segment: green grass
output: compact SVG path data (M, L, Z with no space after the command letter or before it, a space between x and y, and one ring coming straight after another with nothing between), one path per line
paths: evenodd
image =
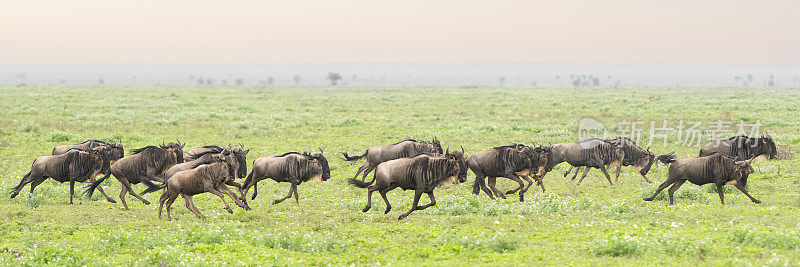
M800 91L789 89L765 89L753 92L730 88L649 88L603 89L589 88L309 87L35 86L0 86L0 188L14 187L36 157L49 154L54 146L88 139L121 140L127 150L177 139L191 146L244 143L250 150L249 162L257 157L322 147L328 154L333 178L326 182L299 185L300 205L290 201L271 206L272 200L287 194L288 184L261 181L258 200L250 201L253 211L237 209L229 215L217 197L205 193L194 198L208 220L200 221L185 208L181 199L173 207L173 222L157 219L157 205L146 206L129 196L130 211L123 211L120 204L107 204L99 194L90 199L78 197L75 205L69 205L68 185L47 180L30 195L27 186L19 196L11 200L7 189L0 193L0 264L11 265L351 265L399 264L406 265L544 265L779 265L800 263L800 194L798 186L797 156L787 160L756 163L747 188L764 204L756 205L731 186L725 186L726 204L720 205L715 187L686 184L675 195L675 205L669 206L665 191L652 202L643 202L666 177L666 167L657 165L648 176L655 184L648 184L630 168L624 168L618 184L612 186L594 169L580 186L562 176L567 166L560 165L544 179L548 194L533 186L522 204L514 197L495 201L471 194L472 173L467 184L436 189L437 205L397 222L397 216L410 207L413 193L398 190L388 193L394 209L386 216L383 203L376 193L372 210L362 214L366 193L345 183L363 162L352 164L337 158L340 151L361 153L368 147L409 138L429 139L435 136L454 149L462 144L468 155L489 147L513 143L575 142L578 120L589 116L616 130L618 121L670 121L673 127L680 121L760 121L782 149L800 149ZM666 148L659 143L650 149L661 155L674 151L680 157L695 156L700 147L673 144L678 137L673 133ZM113 199L118 199L119 182L112 178L104 186ZM499 189L506 190L514 186L508 179L498 179ZM158 193L145 196L155 204Z

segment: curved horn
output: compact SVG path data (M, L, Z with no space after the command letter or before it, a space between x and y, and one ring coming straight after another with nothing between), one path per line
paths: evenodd
M648 146L646 150L647 151L649 152L650 151L650 147Z
M445 153L446 155L449 154L449 144L448 146Z
M464 149L462 145L460 145L461 151L463 155L465 153Z
M324 152L319 146L318 149L322 155Z

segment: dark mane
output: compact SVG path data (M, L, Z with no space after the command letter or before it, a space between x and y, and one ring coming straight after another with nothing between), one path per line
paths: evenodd
M297 152L288 152L283 154L279 156L276 157L283 157L288 155L295 154L302 155L301 153Z
M222 152L218 151L208 150L210 151L205 151L201 153L192 156L196 159L198 159L204 156L204 155L211 154L218 154Z
M137 154L143 151L150 149L162 149L154 146L147 146L140 148L131 150L132 154Z
M727 139L730 140L734 140L742 138L747 139L752 139L749 136L745 135L736 135L738 136L734 136Z
M222 150L224 149L216 145L208 145L206 146L201 147L203 148L207 148L214 149Z
M493 149L497 149L512 148L516 149L520 144L511 144L513 145L509 145L503 146L493 147Z
M413 139L405 139L407 140L403 140L393 144L394 145L396 145L400 143L408 141L414 142L418 142L420 141L417 141ZM424 142L420 142L421 143L426 143Z

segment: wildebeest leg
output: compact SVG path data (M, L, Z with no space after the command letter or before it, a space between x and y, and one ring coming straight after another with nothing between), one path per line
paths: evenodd
M243 189L241 184L239 184L232 180L229 180L228 182L227 180L225 184L228 185L235 187L239 190L240 194L244 193L242 192Z
M578 182L577 185L581 185L579 184L584 180L588 173L591 168L589 167L585 167L584 173L583 174L581 178ZM577 173L576 174L577 176Z
M490 197L490 199L495 200L494 194L486 185L485 178L486 180L486 175L481 172L477 172L479 173L476 173L476 180L479 184L480 189Z
M738 183L734 186L738 189L745 194L748 198L755 203L760 204L761 202L750 195L746 189L745 186Z
M109 197L104 191L101 186L98 185L97 190L105 197L108 202L112 203L116 203L116 201ZM95 181L94 177L90 182L95 182Z
M48 178L45 176L41 177L39 177L34 180L31 184L30 190L30 194L32 194L35 188L36 187L46 180Z
M291 197L296 189L297 184L296 179L291 179L291 185L288 194L284 197L280 199L278 199L273 202L273 205L276 204L280 203L285 200Z
M724 204L724 194L723 189L724 183L716 183L717 190L720 198L721 204L725 205Z
M644 175L640 173L640 174L644 179L647 183L652 183L652 181L651 181Z
M158 218L161 219L162 209L167 199L169 198L167 190L165 190L162 194L159 199Z
M251 210L251 208L246 203L241 201L238 197L235 196L235 193L226 186L225 185L221 185L220 187L220 191L224 194L228 195L234 202L234 203L243 208L246 210Z
M124 207L124 210L128 210L128 208L125 197L126 197L127 191L127 186L126 188L123 184L121 190L120 194L120 198L122 203Z
M362 209L362 212L366 212L370 210L371 208L371 197L374 191L378 190L376 189L375 189L374 185L368 187L367 198L367 202L366 206Z
M21 180L19 184L15 187L10 197L13 198L17 196L25 185L34 181L35 177L32 176L30 172L24 176Z
M358 172L354 175L353 179L357 179L359 175L360 174L367 168L368 164L369 163L366 163L360 167L357 171Z
M221 192L213 188L206 188L206 191L220 197L220 198L225 206L227 211L230 213L233 213L233 211L229 204L225 201L224 196Z
M571 180L575 180L577 177L578 173L580 173L580 171L582 167L583 166L578 166L576 169L576 170ZM587 167L585 169L587 172L589 168ZM585 173L584 176L585 178Z
M258 193L257 188L257 183L255 182L254 181L253 186L254 191L251 199L252 200L254 200L256 197ZM243 197L244 199L244 194Z
M525 176L521 176L524 180L528 182L528 183L523 190L523 191L527 192L527 191L531 185L532 186L534 182L531 178L530 175L523 175Z
M541 188L543 193L546 193L545 188L543 184L543 176L545 175L540 176L534 175L534 178Z
M522 189L526 186L525 185L521 178L515 174L508 174L506 177L518 183L518 188L511 190L507 191L506 194L512 194L518 191L519 191L519 196L520 202L524 202L524 196L525 190Z
M184 194L180 194L184 197L186 203L187 209L188 209L192 212L200 219L206 220L205 219L207 218L202 214L200 212L194 204L192 196Z
M172 205L179 195L178 193L173 193L175 194L170 195L166 203L166 207L168 220L172 221L171 220L171 207Z
M413 212L413 211L418 209L419 200L423 192L419 189L418 188L415 192L414 200L413 201L412 206L409 211L405 213L400 215L397 220L401 220L405 218Z
M371 165L363 172L362 179L360 180L365 181L366 178L368 174L369 173L374 170L377 166L373 166Z
M74 188L75 182L75 178L73 177L74 178L70 178L70 204L74 204L73 202Z
M151 203L142 197L132 189L132 187L130 183L127 179L121 179L121 181L123 184L123 186L125 186L131 195L135 197L141 201L146 205L148 205Z
M663 189L667 188L670 184L674 183L674 181L669 179L666 180L666 181L659 186L653 195L653 196L643 199L646 201L652 201Z
M600 169L603 173L609 182L610 185L613 185L612 181L608 172L604 165L602 165L601 164Z
M427 193L431 201L432 202L428 204L417 208L417 210L423 210L427 208L435 205L436 203L435 197L434 196L432 192L429 192Z
M565 179L572 170L573 170L574 166L571 166L570 164L570 167L564 174Z
M500 192L500 190L496 188L496 177L488 177L488 186L494 194L496 197L500 197L501 198L506 199L505 195Z
M391 206L386 195L386 193L387 193L397 187L398 186L392 186L390 187L389 187L379 191L386 205L385 214L389 214L387 213L390 212L391 208Z
M299 204L299 196L297 186L295 186L294 191L294 197L296 201L296 204Z
M620 175L621 169L621 165L619 165L618 167L617 165L616 172L616 177L614 183L618 183L618 180Z
M678 188L687 180L679 180L675 182L674 182L672 186L668 191L670 200L670 205L673 205L674 201L673 200L674 192L678 190Z

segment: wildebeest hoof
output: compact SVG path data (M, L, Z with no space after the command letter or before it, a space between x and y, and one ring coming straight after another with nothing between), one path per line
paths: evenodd
M111 203L115 203L113 204L117 203L115 200L111 199L107 199L107 202Z
M399 220L401 220L407 217L407 215L405 214L403 214L399 216L398 219Z
M388 208L386 209L384 214L388 214L390 212L391 208Z
M507 194L512 194L516 192L514 190L510 190L505 193Z
M368 206L364 208L363 207L362 212L367 212L371 207Z
M279 203L282 201L276 200L274 200L272 204L274 205Z
M145 200L145 201L142 202L146 205L150 205L151 203L150 202Z
M645 198L642 200L647 201L653 201L653 198Z
M227 211L232 214L233 212L233 210L229 208L228 207Z
M753 202L757 204L760 204L763 203L759 200L754 200Z

